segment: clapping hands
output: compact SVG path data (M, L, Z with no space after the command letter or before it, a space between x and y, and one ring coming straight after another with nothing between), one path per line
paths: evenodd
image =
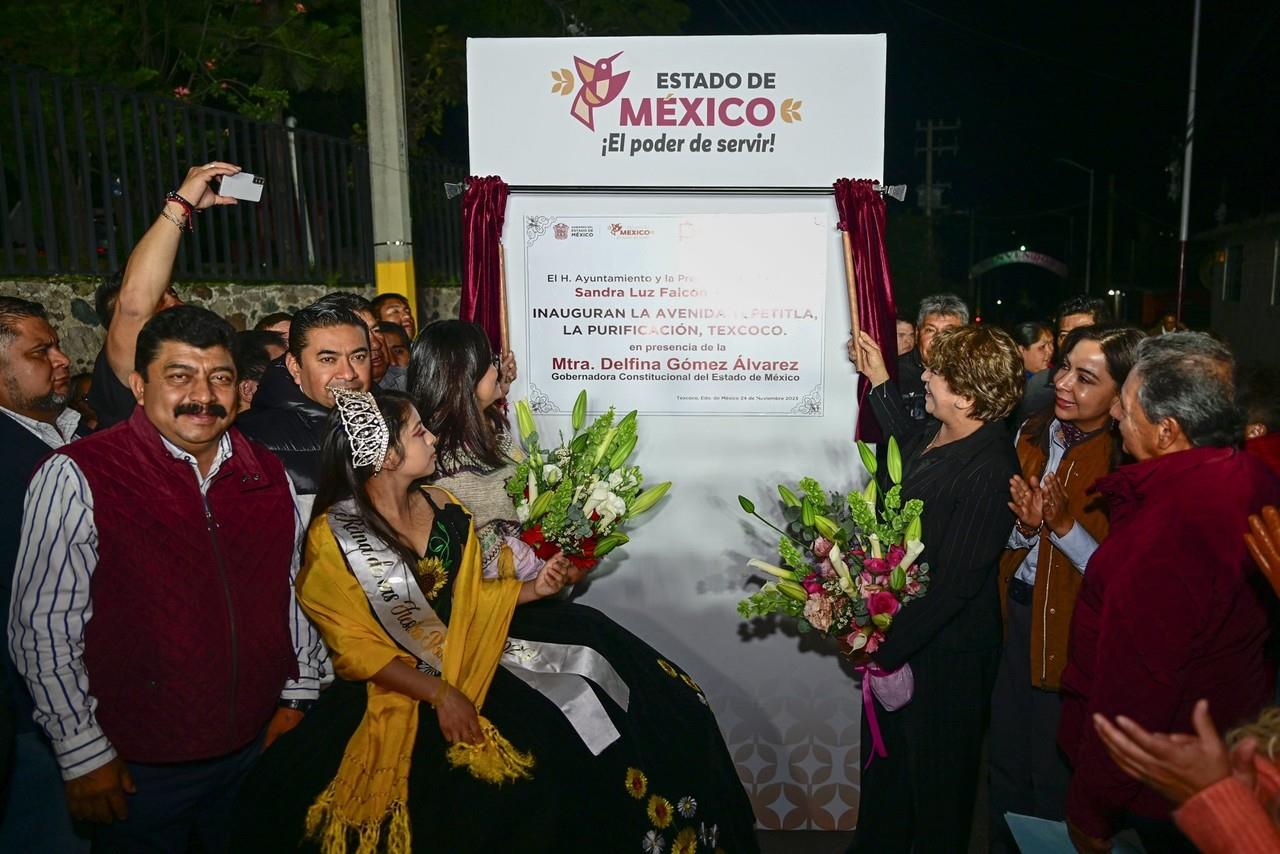
M1112 758L1123 771L1146 784L1175 803L1181 804L1200 791L1233 774L1237 775L1252 789L1254 771L1253 758L1257 745L1253 738L1245 738L1230 752L1209 715L1207 699L1197 701L1192 717L1195 735L1182 733L1165 734L1149 732L1130 719L1119 715L1113 724L1101 715L1094 715L1094 726Z
M1038 529L1044 524L1060 537L1065 536L1074 525L1074 519L1069 511L1067 495L1061 482L1054 473L1048 473L1042 479L1032 476L1028 481L1017 475L1010 479L1010 500L1007 505L1015 513L1023 528Z
M1278 594L1280 594L1280 514L1275 506L1266 506L1257 514L1250 515L1249 520L1250 531L1245 534L1246 543L1256 562Z

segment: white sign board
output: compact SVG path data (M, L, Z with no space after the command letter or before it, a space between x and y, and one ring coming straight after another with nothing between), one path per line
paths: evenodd
M594 404L621 396L643 414L820 416L823 412L823 327L828 273L826 251L834 227L827 214L760 213L598 217L533 214L524 219L528 358L521 369L530 382L530 400L536 413L569 411L582 388Z
M603 561L582 601L605 612L685 668L705 689L762 828L851 829L857 817L861 700L844 660L812 633L799 637L788 623L744 624L734 606L752 588L745 562L752 557L776 559L777 536L741 513L736 495L750 496L763 511L778 516L776 484L814 475L829 489L844 493L864 480L852 439L857 414L855 376L843 350L850 326L832 196L662 193L662 187L829 187L838 177L882 179L885 37L880 35L472 40L467 44L471 175L498 175L512 186L504 234L511 342L521 367L511 397L532 399L543 436L569 433L569 410L579 390L587 388L592 409L642 410L635 459L649 482L674 481L673 491L628 532L633 540ZM645 193L573 193L573 188L645 187ZM683 367L683 358L718 364Z
M601 186L827 186L839 177L882 179L886 42L885 35L824 35L816 36L536 39L472 39L468 41L468 92L471 175L497 174L512 185Z

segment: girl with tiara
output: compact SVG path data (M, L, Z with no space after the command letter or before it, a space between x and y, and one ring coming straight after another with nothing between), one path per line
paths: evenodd
M647 645L593 610L551 600L567 581L560 556L517 575L509 557L487 578L472 514L449 490L420 485L436 471L436 441L408 396L334 390L336 402L323 448L323 482L316 500L298 583L298 599L327 641L338 677L301 723L267 749L241 790L232 850L345 852L474 851L756 851L751 809L706 701L695 682ZM517 612L534 618L512 625Z

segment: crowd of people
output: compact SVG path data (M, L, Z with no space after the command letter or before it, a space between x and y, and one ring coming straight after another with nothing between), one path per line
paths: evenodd
M1151 332L1110 321L1104 301L1077 296L1058 307L1054 327L1034 320L1011 330L969 325L968 307L957 296L941 295L923 300L916 322L899 319L896 382L876 343L864 333L849 354L872 387L868 400L885 431L905 440L903 495L925 499L924 541L934 580L929 595L902 608L885 643L866 659L886 672L910 663L917 697L901 711L876 710L888 758L876 758L862 775L861 814L852 851L955 851L968 839L982 747L986 740L991 851L1017 851L1006 814L1064 821L1079 852L1108 851L1117 832L1132 828L1149 851L1280 852L1277 822L1280 746L1273 627L1280 583L1275 549L1280 489L1280 374L1273 365L1237 365L1229 348L1207 334L1188 332L1168 316ZM872 740L864 720L864 761Z
M217 162L192 169L130 256L124 273L99 287L96 306L108 332L83 400L93 420L72 406L70 364L39 302L0 297L1 580L8 630L3 712L16 737L3 736L0 850L11 851L410 851L415 842L438 851L591 850L607 827L630 849L757 851L752 810L702 689L680 666L605 616L562 595L582 574L563 554L542 561L522 539L505 482L518 455L499 406L517 372L513 354L494 354L479 327L454 320L417 328L407 299L335 292L290 315L269 314L241 333L212 311L183 303L170 278L180 242L203 210L234 201L217 195L214 180L237 169Z
M2 705L0 850L69 851L410 851L415 839L440 850L602 850L680 851L757 851L751 808L701 688L676 664L602 614L565 597L582 572L560 554L543 561L523 542L506 483L519 457L501 407L518 367L474 325L448 319L419 329L404 297L335 292L291 314L268 314L240 333L212 311L184 303L170 280L180 242L203 211L228 203L214 183L235 165L193 167L95 305L108 334L90 375L76 377L41 304L0 297L0 588L9 630ZM1015 851L1006 813L1066 821L1078 851L1109 851L1113 835L1132 827L1151 851L1279 851L1280 727L1272 630L1280 572L1280 379L1272 366L1238 365L1223 343L1165 322L1149 332L1109 320L1104 302L1077 297L1061 305L1053 324L974 325L961 298L939 294L898 325L896 361L865 333L849 347L877 420L903 445L905 497L922 499L931 591L899 612L884 645L855 657L888 673L910 663L916 698L900 710L876 709L886 755L865 766L854 852L964 851L987 743L992 851ZM864 765L873 741L864 720Z

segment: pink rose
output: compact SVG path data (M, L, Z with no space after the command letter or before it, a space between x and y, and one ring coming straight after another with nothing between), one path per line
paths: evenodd
M918 594L921 589L920 581L912 579L907 582L904 588L905 595L914 596Z
M890 572L892 568L884 558L866 558L863 562L864 569L869 572L881 576L886 575Z
M823 589L821 579L817 574L812 574L801 580L802 585L809 594L821 593Z
M906 553L904 548L900 545L895 544L889 547L885 560L891 569L898 566Z
M817 537L812 546L812 552L818 560L826 559L830 553L833 547L833 543L825 538Z
M888 591L881 591L872 594L868 601L868 611L873 616L880 614L887 614L891 616L897 613L901 606L894 594Z
M819 566L819 571L822 577L827 578L832 578L837 576L836 570L834 568L829 559L824 559Z

